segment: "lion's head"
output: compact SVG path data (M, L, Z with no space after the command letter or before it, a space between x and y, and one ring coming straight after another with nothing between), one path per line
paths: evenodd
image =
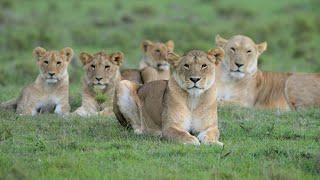
M68 47L65 48L59 51L48 51L41 47L38 47L33 50L33 53L36 59L37 59L37 63L39 67L40 71L40 76L48 83L56 83L63 78L67 76L67 69L70 62L74 54L72 49Z
M254 74L257 70L257 65L258 57L265 51L267 47L267 43L265 42L259 44L255 44L253 40L248 37L242 35L238 35L234 36L228 40L221 37L217 35L215 40L217 46L223 48L225 52L225 56L222 62L224 67L228 72L231 77L236 79L240 79L248 75Z
M142 42L141 47L144 54L148 61L146 62L150 63L148 65L153 67L158 70L167 70L170 68L168 62L166 61L168 53L173 52L174 48L174 42L171 40L170 40L165 43L158 42L154 42L147 40L146 40Z
M109 86L113 86L115 82L120 75L119 68L122 63L124 56L122 52L117 52L110 55L109 55L104 52L99 52L94 54L90 54L83 51L80 55L80 59L82 63L86 73L85 75L85 79L89 86L94 87L101 89L105 89Z
M199 50L194 50L190 51L186 54L180 57L180 56L173 53L169 53L168 60L173 68L173 77L180 87L186 91L190 94L195 96L199 95L208 89L214 84L215 80L215 67L223 57L224 53L223 49L219 48L215 48L208 51L207 53Z

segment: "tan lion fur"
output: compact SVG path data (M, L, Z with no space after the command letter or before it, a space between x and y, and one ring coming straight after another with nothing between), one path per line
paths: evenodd
M114 104L116 116L121 124L127 127L128 125L133 128L135 133L149 133L155 135L161 135L169 139L172 139L182 143L191 144L198 144L202 143L209 144L213 143L223 145L218 141L219 137L219 133L217 119L217 104L215 100L216 96L215 73L215 67L218 61L222 58L224 53L221 48L211 50L207 53L198 50L194 50L181 57L170 53L168 58L170 63L173 68L173 74L168 81L163 80L153 81L140 86L132 82L125 80L121 81L116 92ZM197 137L191 134L190 133L197 134Z
M122 52L117 52L109 55L104 52L100 52L93 54L82 52L80 55L80 59L82 62L85 73L83 80L82 105L73 113L81 116L102 115L113 115L112 105L114 93L116 87L121 80L120 69L124 56ZM100 93L107 98L105 102L98 102L97 97Z
M217 71L218 100L222 102L229 102L239 104L248 107L275 108L284 109L290 109L285 97L285 88L287 79L292 75L292 73L270 72L259 70L257 66L257 62L260 55L267 49L267 42L256 44L248 37L240 35L234 36L228 40L224 39L218 35L216 37L216 44L225 50L225 56Z
M40 70L40 73L36 79L35 82L29 85L22 90L20 97L15 100L11 100L1 105L2 107L7 108L14 108L18 114L23 115L35 115L39 113L48 112L53 112L57 114L64 115L68 114L70 109L69 102L69 80L67 68L73 56L73 50L70 48L65 48L59 51L48 51L40 47L38 47L33 50L34 55L37 60L37 64Z

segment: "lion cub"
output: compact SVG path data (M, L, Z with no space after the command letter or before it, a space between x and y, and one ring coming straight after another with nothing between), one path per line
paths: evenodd
M140 62L139 68L140 68L142 79L144 83L150 82L156 80L168 80L170 76L170 66L168 62L166 61L168 53L173 52L174 48L174 42L171 40L167 41L166 43L154 42L147 40L146 40L142 42L141 47L143 52L143 56Z
M124 56L122 52L117 52L109 55L104 52L100 52L93 54L82 52L80 55L80 59L83 65L85 71L85 75L83 79L82 106L77 109L74 113L81 116L102 115L113 115L112 106L112 102L114 94L115 88L121 80L121 77L119 68L122 63Z
M174 48L174 43L171 39L165 43L157 42L156 43L146 40L141 43L141 48L143 52L143 56L140 62L139 69L125 69L121 71L122 80L127 80L132 81L138 84L146 83L157 80L168 80L170 76L170 67L169 63L165 60L169 52L173 52Z
M124 80L120 82L116 92L114 104L114 111L119 122L124 126L130 126L134 129L135 133L150 133L156 135L162 135L168 139L172 139L185 144L198 144L202 143L209 144L213 143L223 145L218 141L219 135L217 116L216 90L215 75L215 68L219 60L224 56L224 52L221 48L212 49L207 53L198 50L194 50L181 57L169 52L168 60L173 68L173 73L169 80L160 80L151 82L140 86L130 81ZM197 137L193 135L197 133Z
M67 68L73 56L73 50L68 47L63 49L59 51L48 51L40 47L38 47L33 50L33 53L37 61L37 64L40 70L40 73L34 83L31 84L23 89L20 97L16 100L12 100L7 103L5 103L1 106L5 106L7 105L16 108L16 112L21 115L35 115L39 113L48 112L53 112L60 115L64 115L68 114L70 109L69 102L69 80Z

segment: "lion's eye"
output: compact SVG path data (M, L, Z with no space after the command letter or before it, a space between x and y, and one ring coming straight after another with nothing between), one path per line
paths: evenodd
M48 61L44 61L45 64L49 64L49 62Z
M110 67L111 66L107 65L106 64L105 69L109 69Z
M207 64L203 64L202 66L202 70L203 69L207 68Z
M251 53L253 51L249 50L248 49L247 53Z
M229 48L234 52L235 52L235 48L233 47Z
M189 69L189 65L188 64L184 64L184 68L187 69Z
M92 64L91 66L94 70L96 66Z
M59 61L58 60L57 65L60 65L61 63L61 61Z

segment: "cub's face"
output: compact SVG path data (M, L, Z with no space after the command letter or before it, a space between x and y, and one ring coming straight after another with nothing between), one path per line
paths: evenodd
M96 87L100 89L104 89L113 84L114 81L119 72L119 68L122 63L123 59L124 56L122 52L117 52L110 55L107 54L103 52L100 52L93 54L82 52L80 55L80 60L81 60L86 73L85 76L86 81L88 82L89 86Z
M38 47L33 50L33 53L35 57L36 57L38 66L39 66L40 72L40 76L48 83L56 83L67 75L67 68L73 56L73 51L72 49L68 47L63 49L59 51L46 51L44 48Z
M248 75L254 74L257 70L257 65L258 57L266 50L267 46L266 41L260 44L256 44L248 37L240 35L234 36L228 40L224 39L218 35L216 37L216 42L217 46L223 48L225 52L225 56L222 62L231 77L236 79L240 79Z
M155 42L157 43L152 42L148 40L146 40L142 42L141 46L144 54L147 56L149 65L160 71L165 70L169 70L170 67L168 62L166 61L168 53L173 52L174 48L174 42L171 40L170 40L165 43Z
M214 84L215 80L215 68L223 56L225 52L220 48L215 48L217 49L212 49L207 53L197 50L193 50L189 52L185 55L181 57L173 54L168 57L169 62L171 62L174 70L172 75L181 88L188 92L191 95L198 96L208 89Z

